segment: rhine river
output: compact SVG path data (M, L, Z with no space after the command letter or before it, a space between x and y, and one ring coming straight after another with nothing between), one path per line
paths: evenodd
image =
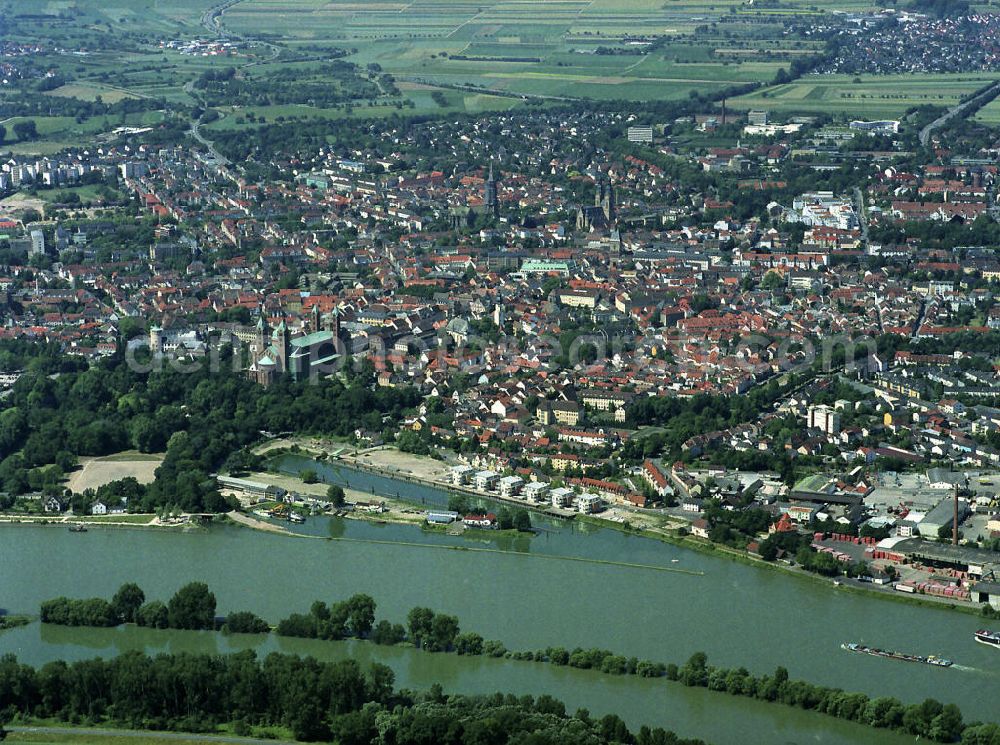
M415 527L312 517L300 530L312 539L288 537L229 526L186 532L91 527L88 533L69 533L63 526L0 526L0 606L9 612L36 614L40 601L60 595L110 597L122 582L138 581L149 599L166 599L186 581L205 580L217 596L220 613L250 609L273 623L292 612L305 612L313 600L337 601L359 591L373 595L378 604L377 617L403 622L410 607L422 605L458 616L463 628L503 642L512 650L533 650L550 646L594 646L658 661L682 663L695 651L707 652L711 664L746 667L757 675L785 665L792 677L874 695L893 695L910 704L928 697L959 704L967 721L998 719L995 703L1000 697L1000 652L973 641L972 632L990 622L948 610L913 606L839 590L808 579L726 560L613 530L532 517L543 532L532 538L481 540L424 532ZM381 661L395 669L399 687L425 688L438 681L449 691L547 693L565 701L570 711L586 706L594 715L617 712L632 726L644 723L716 742L894 743L908 739L797 710L655 680L622 678L542 664L432 654L355 642L329 643L262 636L230 637L207 633L154 631L129 627L111 630L50 628L36 624L0 633L0 653L12 653L29 663L112 655L131 648L155 651L229 651L245 648ZM439 490L320 464L321 477L365 490L439 505L447 496ZM872 658L840 650L844 640L954 659L958 664L950 669ZM639 568L552 558L571 557L646 565ZM489 552L450 550L463 547L497 549ZM681 574L660 569L683 569L704 574ZM301 464L287 457L289 471Z

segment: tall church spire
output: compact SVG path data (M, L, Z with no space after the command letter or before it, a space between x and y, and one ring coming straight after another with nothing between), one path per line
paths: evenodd
M496 218L499 213L499 206L497 192L497 184L493 168L493 159L490 158L489 173L484 189L484 205L486 212Z

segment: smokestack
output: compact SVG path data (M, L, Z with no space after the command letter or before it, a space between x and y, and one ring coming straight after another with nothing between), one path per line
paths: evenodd
M952 545L958 545L958 524L959 520L958 493L957 488L954 493L953 529L952 534Z
M721 126L725 126L726 122L727 112L727 102L726 98L723 98L722 103L722 107Z

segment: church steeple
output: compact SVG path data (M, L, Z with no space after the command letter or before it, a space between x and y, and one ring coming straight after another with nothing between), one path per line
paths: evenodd
M270 332L266 318L265 310L262 302L259 308L259 317L256 326L255 340L256 344L255 354L261 354L266 349L269 338Z
M497 182L494 174L492 158L490 158L489 174L484 186L484 205L486 212L496 218L499 213L499 206L497 192Z
M614 189L611 181L610 176L604 175L598 180L598 187L595 193L595 206L600 207L608 224L613 224L616 220L616 209Z
M321 316L318 302L314 302L311 311L311 327L310 331L314 333L321 330Z
M276 353L278 359L276 361L279 366L278 373L284 373L288 371L289 344L288 328L283 316L272 335L272 340Z

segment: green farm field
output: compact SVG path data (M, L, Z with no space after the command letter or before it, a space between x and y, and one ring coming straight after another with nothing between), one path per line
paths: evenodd
M253 65L255 76L296 64L295 57L311 59L348 49L347 59L362 67L375 63L395 78L403 96L358 102L348 110L297 105L219 108L223 117L207 129L224 130L250 125L246 113L271 121L279 117L318 116L331 119L392 114L504 110L524 105L521 96L555 100L578 99L651 101L684 99L693 91L712 94L733 86L769 82L793 60L821 51L821 43L784 34L782 22L792 16L807 17L835 11L872 9L873 0L838 0L820 5L808 0L784 0L774 8L750 7L742 0L383 0L238 0L221 12L220 27L250 39L278 44L281 54L259 44L236 58L199 58L154 47L169 38L210 36L201 23L216 0L111 0L28 0L40 12L56 14L71 11L102 27L118 27L143 40L121 55L105 48L83 56L55 58L52 68L72 81L51 94L109 101L128 96L162 98L170 105L191 105L193 100L183 87L207 68ZM950 106L994 76L989 74L874 76L817 76L757 91L729 101L735 107L806 113L834 112L862 118L896 116L915 105ZM990 105L979 116L1000 118L1000 111ZM84 134L96 125L86 121L71 133ZM46 124L45 137L64 141Z
M729 104L735 108L756 109L793 113L836 113L863 118L900 116L911 107L925 105L950 107L958 103L962 97L1000 77L999 73L989 73L865 76L808 76L788 84L770 87L730 100Z
M994 99L977 112L974 119L982 123L993 126L1000 126L1000 101Z
M726 24L726 33L694 40L684 36L745 5L736 1L680 0L664 3L657 0L504 0L478 4L467 0L432 0L359 2L318 0L243 0L224 11L224 27L242 34L273 40L294 49L338 46L354 50L349 59L363 65L374 62L401 80L450 86L476 86L495 92L553 97L648 100L680 98L692 90L712 91L744 83L769 81L792 57L815 53L817 45L783 39L780 24L756 23L752 43L739 40L744 27L737 21ZM667 40L649 51L625 37ZM811 12L806 2L784 3L794 12ZM601 46L627 52L616 54L595 54ZM843 7L864 7L863 3L844 2Z
M393 104L393 99L382 99L373 105L365 103L354 106L351 110L318 108L304 105L291 105L236 107L223 107L219 109L222 118L204 127L205 132L235 130L258 126L262 118L269 123L291 118L321 118L330 120L374 118L393 115L423 115L437 113L461 113L476 114L488 111L502 111L521 105L521 101L512 98L412 84L400 83L403 94L402 100L413 101L413 106L398 108ZM439 91L443 95L445 106L440 105L432 98L432 94ZM256 121L249 120L247 115L253 115Z
M48 95L74 98L85 101L95 101L99 98L106 103L115 103L124 99L139 97L134 92L92 83L77 83L64 85L48 93Z

